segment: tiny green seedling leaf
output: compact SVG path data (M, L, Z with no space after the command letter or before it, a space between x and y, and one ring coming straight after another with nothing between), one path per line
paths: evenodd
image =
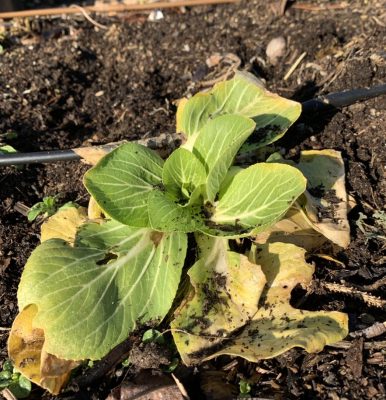
M174 372L180 363L180 362L179 358L173 358L171 362L168 366L164 368L164 371L170 373Z
M367 241L371 239L376 239L386 241L386 213L383 211L377 211L373 213L372 218L374 221L374 225L364 222L368 219L366 215L360 212L358 220L356 222L357 226L364 235Z
M246 381L244 380L240 380L239 383L239 390L241 395L248 395L252 389L250 384Z
M12 393L13 395L19 399L27 398L30 394L32 389L31 380L30 382L27 378L20 374L18 374L18 378L13 381L8 387L8 388Z
M52 215L56 212L58 208L57 205L57 201L55 196L48 196L43 198L43 201L39 202L32 206L27 215L27 217L30 222L35 220L39 215L43 215L44 217L48 217Z
M165 344L165 339L162 334L162 333L155 329L150 329L146 331L145 331L142 337L142 342L145 343L150 343Z
M130 364L130 359L128 358L126 359L121 363L124 368L125 366L125 368L129 366Z
M75 203L70 201L59 207L57 203L57 196L48 196L43 198L42 202L39 202L32 206L27 215L27 217L30 222L33 221L40 215L44 216L46 218L51 216L55 214L59 210L64 210L68 208L75 207L75 208L79 206Z
M17 153L17 151L13 146L9 145L2 145L4 146L0 146L0 153L7 154Z
M0 137L1 139L10 140L16 139L18 136L17 132L13 131L9 131L2 134L0 134ZM14 151L14 152L18 152L11 146Z
M6 360L3 365L2 370L0 373L0 390L8 388L16 398L25 398L29 396L31 391L31 382L17 371L10 360Z
M149 227L148 204L148 200L149 194L155 190L159 190L162 185L162 170L164 162L157 153L141 145L129 143L121 146L105 156L91 169L84 175L84 184L105 214L126 225L137 227Z

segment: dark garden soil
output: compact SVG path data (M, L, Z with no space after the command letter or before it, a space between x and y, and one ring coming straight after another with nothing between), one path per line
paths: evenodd
M174 100L202 88L202 83L226 72L227 63L209 68L205 61L215 53L236 55L241 61L240 69L246 69L266 80L267 89L301 102L319 94L386 83L386 3L379 1L349 1L343 8L314 11L289 8L283 16L273 3L260 0L231 5L189 8L185 11L166 11L162 20L150 23L146 13L95 18L109 29L103 30L80 17L30 20L6 25L0 38L3 49L0 59L0 139L20 151L32 151L85 146L174 132L175 114ZM295 299L305 309L340 310L349 313L351 333L386 320L386 222L377 217L377 212L386 211L386 97L382 96L338 111L304 116L287 134L281 145L294 157L300 149L332 148L342 152L347 170L347 189L357 204L349 214L352 239L351 245L336 256L342 265L315 257L311 260L316 264L315 282L309 294L296 290ZM309 354L296 348L279 357L254 364L238 359L230 365L231 360L225 357L205 364L195 370L180 367L175 371L189 391L192 399L227 399L238 393L239 378L250 380L253 396L268 399L386 399L386 334L370 338L348 339L339 347L328 347L320 354ZM88 198L80 179L88 167L76 161L49 165L32 165L20 168L6 166L0 170L0 364L7 356L6 348L7 332L17 312L16 291L23 265L39 240L39 223L28 223L24 210L45 196L58 194L61 202L72 200L86 206ZM124 379L128 379L143 367L150 368L149 359L155 361L171 355L157 353L160 349L141 349L140 345L134 352L138 360L131 371L119 366L93 385L88 394L77 393L71 397L103 399ZM287 41L286 51L279 65L269 65L265 52L268 41L282 35ZM323 282L337 283L383 299L379 306L367 304L360 295L327 291ZM288 79L284 80L285 73L304 51L306 56ZM50 398L39 389L34 389L30 398ZM367 217L361 231L357 224L362 212ZM313 6L343 3L312 1ZM17 134L17 138L9 139L11 133Z

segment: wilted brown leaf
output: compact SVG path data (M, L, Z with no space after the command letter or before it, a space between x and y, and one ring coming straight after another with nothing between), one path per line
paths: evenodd
M9 337L8 344L8 350L10 358L17 369L26 377L33 382L46 389L53 394L58 394L67 381L72 370L81 363L70 360L63 360L47 353L44 349L44 330L33 327L33 321L37 313L37 306L32 304L28 306L20 312L14 321Z

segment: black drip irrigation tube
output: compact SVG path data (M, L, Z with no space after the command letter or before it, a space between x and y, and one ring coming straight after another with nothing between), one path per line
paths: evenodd
M308 114L333 109L339 109L353 104L357 102L367 100L382 95L386 95L386 83L372 88L363 88L334 93L309 100L302 103L302 114ZM68 161L81 160L83 157L77 153L84 149L91 149L90 147L75 149L57 150L23 153L16 153L0 155L0 166L43 163L54 163L62 161ZM99 146L93 146L92 148L108 151L122 144L122 142L115 144L111 144Z

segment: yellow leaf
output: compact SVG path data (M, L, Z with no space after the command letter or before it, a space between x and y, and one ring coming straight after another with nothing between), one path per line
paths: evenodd
M350 242L350 230L347 217L348 201L345 185L345 174L344 163L340 152L333 150L311 150L302 152L298 166L308 180L307 190L304 195L306 199L304 209L315 230L319 232L334 243L341 247L346 248Z
M51 217L42 225L41 230L41 242L54 238L62 239L70 243L73 243L77 232L77 228L85 222L87 218L86 210L82 207L70 207L59 211Z
M334 263L337 264L343 268L346 268L346 265L341 261L329 255L325 254L314 254L314 256L321 258Z
M103 218L103 212L95 200L94 197L91 196L89 201L88 210L87 208L88 217L91 221L92 220Z
M71 371L81 363L70 360L63 360L47 353L44 349L44 330L33 327L33 321L37 313L37 306L32 304L23 309L17 316L13 323L8 342L8 353L16 369L28 379L47 390L53 394L58 394L70 375Z
M348 247L350 240L350 230L347 217L348 207L348 198L345 187L345 173L344 164L340 152L332 150L312 150L301 152L301 156L298 164L290 160L283 159L279 161L297 168L303 173L307 180L307 190L294 204L283 219L267 230L256 236L255 242L263 245L266 241L273 242L283 242L296 244L312 252L320 248L326 241L323 237L343 248Z
M198 262L190 269L189 274L193 288L190 294L190 299L177 310L175 319L171 325L175 341L182 359L186 365L194 364L196 357L193 353L199 352L209 346L215 346L223 343L226 338L231 336L233 331L251 319L256 311L256 306L266 281L260 267L250 262L246 256L227 250L227 241L222 238L201 237L200 244L202 256Z
M340 312L306 311L293 308L289 303L292 289L298 284L308 285L312 279L313 267L304 261L305 250L292 244L284 243L272 243L259 247L255 247L251 253L250 260L260 265L267 281L263 294L260 297L261 287L257 282L262 282L260 267L252 263L248 264L248 273L244 275L244 266L240 266L238 274L243 285L238 285L239 281L230 276L225 286L210 286L210 282L214 279L214 263L206 263L206 276L199 276L195 270L190 274L195 292L178 311L172 325L175 342L184 362L189 365L195 364L224 354L242 357L254 362L261 359L272 358L294 347L302 347L309 352L321 351L326 344L331 344L344 338L348 332L348 316ZM213 312L200 313L206 301L214 297L233 300L224 302L224 307L215 307ZM245 299L252 300L246 314L244 303ZM260 278L253 277L254 271ZM232 317L238 315L237 319Z
M183 110L188 101L188 99L186 98L182 98L178 101L178 105L176 115L176 129L177 133L183 132L182 131L182 123L181 119L182 119Z
M107 148L100 146L93 146L91 147L85 147L73 149L74 152L81 157L81 161L86 164L91 165L96 165L99 161L102 158L107 154L109 150Z
M273 226L267 230L257 235L253 240L257 244L273 243L274 242L291 243L303 248L309 252L313 252L321 247L328 240L323 235L314 229L313 225L301 208L295 203L288 211L283 219L279 221Z

